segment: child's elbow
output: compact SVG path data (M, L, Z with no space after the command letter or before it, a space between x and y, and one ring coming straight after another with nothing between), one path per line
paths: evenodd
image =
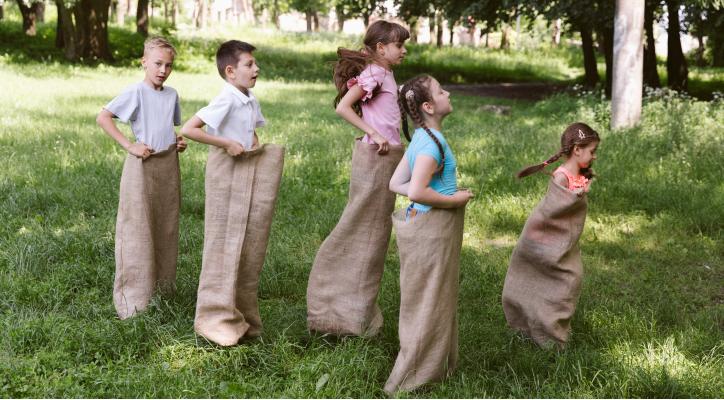
M344 115L346 107L341 102L336 106L335 110L336 114L342 116Z
M421 202L421 191L415 188L409 188L408 193L408 197L410 201L417 203Z
M96 122L99 126L102 126L105 119L104 111L103 110L97 115Z

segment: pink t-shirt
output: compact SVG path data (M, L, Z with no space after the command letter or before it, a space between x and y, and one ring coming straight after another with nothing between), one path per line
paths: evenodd
M400 135L400 128L401 118L398 103L398 95L397 86L392 72L376 64L369 64L358 77L350 79L347 83L348 88L358 85L365 91L365 95L361 98L362 119L390 142L397 145L401 144ZM365 135L362 141L369 144L374 143L369 136ZM372 98L373 92L377 86L381 86L379 92Z

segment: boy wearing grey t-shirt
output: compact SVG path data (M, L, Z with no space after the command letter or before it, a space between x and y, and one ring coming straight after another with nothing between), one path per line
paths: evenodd
M174 127L179 125L181 120L178 94L174 89L163 85L172 70L175 50L169 42L161 38L149 38L144 44L142 63L145 73L144 80L128 87L102 109L97 118L97 122L103 130L128 152L121 177L115 241L115 260L116 268L113 298L118 316L123 319L133 316L147 307L157 287L170 293L175 287L180 199L180 179L178 154L186 149L186 141L176 135ZM113 117L130 124L136 141L132 143L115 125Z

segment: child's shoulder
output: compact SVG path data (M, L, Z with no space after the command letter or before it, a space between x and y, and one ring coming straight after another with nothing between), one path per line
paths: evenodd
M378 77L384 76L386 72L387 72L385 68L375 63L370 63L365 66L360 74L361 77L371 76Z

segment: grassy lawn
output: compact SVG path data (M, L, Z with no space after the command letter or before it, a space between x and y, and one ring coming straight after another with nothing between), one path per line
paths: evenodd
M724 105L671 98L647 100L642 128L612 133L607 128L609 104L593 97L559 96L536 104L458 96L444 129L458 157L460 184L474 189L477 196L468 209L461 264L460 323L460 367L448 381L415 394L420 397L718 397L724 395L723 237L724 203L722 124ZM202 254L205 146L192 144L181 160L183 184L178 292L172 299L157 299L146 313L129 321L118 321L112 305L114 226L123 151L95 126L94 116L104 103L142 76L136 69L109 67L93 68L28 64L22 68L0 65L0 127L0 221L0 382L1 397L379 397L397 351L398 259L394 242L387 257L380 302L387 322L379 338L350 338L334 341L305 332L305 284L317 249L336 222L346 201L353 130L333 114L331 84L261 80L257 92L270 125L261 132L261 139L287 146L285 169L259 294L266 331L262 339L224 350L194 336L192 322ZM586 274L569 350L561 353L546 352L512 334L506 326L499 299L508 260L526 216L546 190L544 175L517 182L512 176L520 166L543 159L556 150L558 138L567 122L588 121L604 135L597 167L599 177L590 194L588 221L581 242ZM216 75L175 72L167 83L181 92L184 119L208 102L222 86ZM512 115L502 116L478 111L479 106L491 103L512 105Z

